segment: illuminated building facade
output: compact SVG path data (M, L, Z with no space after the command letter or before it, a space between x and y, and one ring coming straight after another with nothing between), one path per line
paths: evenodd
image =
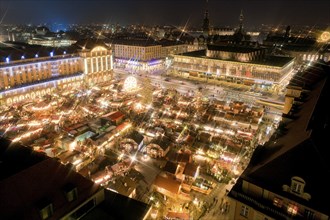
M111 80L113 67L112 54L111 50L105 46L100 46L89 44L84 47L74 46L65 49L42 47L24 47L27 49L7 48L1 51L2 59L0 63L0 100L1 104L10 104L27 99L40 97L46 94L50 94L57 88L62 89L68 87L78 87L84 82L91 85L96 83L105 82Z
M112 79L113 61L112 51L108 48L104 46L92 46L94 47L89 47L90 49L86 47L79 51L79 57L80 57L83 64L83 71L85 77L86 75L86 81L90 84L100 83L109 81Z
M114 43L114 53L116 68L122 68L127 69L133 71L149 71L153 70L158 67L158 68L162 65L161 58L162 54L162 50L161 45L157 45L151 42L135 41L127 41L123 42L118 42Z
M287 45L282 48L283 52L287 54L296 58L295 62L296 64L300 64L317 61L317 60L321 60L326 61L324 62L330 61L330 46L326 45L314 46L293 46Z
M166 57L176 54L180 53L187 52L187 45L183 43L175 41L169 41L161 40L163 41L140 40L113 40L112 45L115 61L116 68L125 69L131 71L143 71L150 72L159 70L163 68L165 64Z
M262 48L243 47L232 45L222 46L212 45L208 45L207 50L203 50L185 53L184 54L174 55L174 59L173 70L174 74L186 77L190 76L197 77L204 77L210 79L214 79L225 80L234 82L243 83L247 81L251 83L262 84L280 84L284 78L292 72L293 68L294 58L290 57L270 56L266 56L265 52Z

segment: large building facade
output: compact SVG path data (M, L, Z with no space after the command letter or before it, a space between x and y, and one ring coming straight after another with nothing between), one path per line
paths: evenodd
M266 56L264 49L257 48L233 46L224 46L208 45L207 50L196 51L177 55L174 55L174 61L173 70L174 74L186 77L190 76L224 80L242 83L247 81L251 83L262 84L280 84L282 80L292 72L293 68L294 58L290 57Z
M136 71L140 71L151 72L163 69L166 64L166 58L175 54L187 52L188 46L183 43L175 41L169 41L161 40L163 41L141 40L115 40L110 44L113 49L115 67L121 69L125 69L132 72Z
M140 44L140 43L125 41L127 42L116 43L113 45L114 49L115 62L117 68L123 68L131 70L142 71L142 70L147 71L151 71L159 66L162 55L162 50L161 45L157 45L152 43Z
M78 87L83 83L94 84L111 80L112 76L113 62L112 54L111 50L104 45L101 46L88 44L89 47L71 47L66 49L37 47L28 47L17 49L4 49L1 53L3 58L0 64L0 100L1 104L10 104L32 98L40 97L46 94L50 94L57 88Z

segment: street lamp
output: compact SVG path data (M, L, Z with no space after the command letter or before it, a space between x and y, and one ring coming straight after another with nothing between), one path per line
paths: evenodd
M134 155L130 157L132 161L132 162L136 161L136 156Z

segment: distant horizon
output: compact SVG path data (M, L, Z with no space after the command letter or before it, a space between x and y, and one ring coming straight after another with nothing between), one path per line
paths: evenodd
M5 0L0 2L1 24L35 24L35 25L47 23L52 24L56 23L65 25L72 24L118 24L125 26L132 24L138 24L151 26L162 25L201 27L206 7L209 11L210 26L221 27L229 26L234 27L238 25L238 18L241 10L243 10L244 20L244 26L249 27L259 27L263 24L272 25L313 26L330 26L330 1L324 0L292 0L288 1L282 0L230 0L209 0L207 6L205 0L194 0L194 2L186 0L175 1L171 0L164 1L160 0L107 0L97 0L93 1L83 0L42 0L27 1L19 0Z
M184 26L185 25L180 26L169 24L157 24L151 25L136 23L128 24L122 25L124 24L114 23L97 23L93 22L89 23L79 23L63 24L55 22L53 23L15 23L4 23L0 24L0 28L2 26L16 26L14 25L20 26L35 27L39 27L44 26L50 29L50 31L54 32L63 31L67 31L71 30L71 26L81 26L106 25L112 26L116 25L119 25L120 27L127 28L132 25L135 25L149 27L157 27L155 26L163 27L170 26L176 28L183 28ZM258 26L248 26L244 25L244 28L253 30L253 29L265 27L272 27L272 28L276 27L280 29L284 29L288 26L290 26L292 31L296 28L300 29L301 28L313 28L311 29L318 28L320 31L321 29L328 30L330 29L330 25L321 24L319 25L313 25L315 26L301 24L301 25L282 24L278 25L274 24L261 24ZM238 28L238 24L236 25L230 25L214 26L210 25L211 28L230 28L234 29ZM196 26L191 25L186 28L189 29L197 29L199 28L201 32L202 31L202 27ZM66 27L67 28L62 28L54 29L54 27L58 27L65 25Z

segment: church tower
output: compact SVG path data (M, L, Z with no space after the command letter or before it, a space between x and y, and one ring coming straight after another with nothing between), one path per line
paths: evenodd
M243 18L244 20L243 11L242 9L239 17L239 32L242 33L243 33Z
M285 36L283 37L288 38L291 36L291 27L289 26L288 25L285 32Z
M243 10L242 9L239 17L239 25L235 32L233 36L233 41L235 42L239 42L244 41L250 39L249 38L248 34L247 36L243 28L243 22L244 18L243 14ZM246 39L247 37L248 39Z
M210 29L209 19L208 4L208 0L206 0L206 8L204 17L203 21L203 25L202 27L204 36L205 35L209 35Z

